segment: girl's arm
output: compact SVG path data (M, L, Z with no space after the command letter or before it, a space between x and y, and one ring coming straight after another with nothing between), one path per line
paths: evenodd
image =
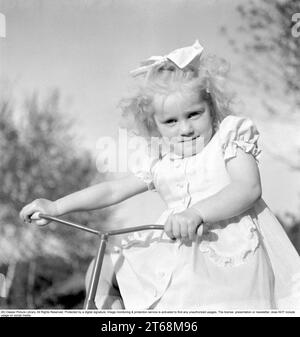
M133 175L130 175L121 179L100 183L68 195L55 201L51 201L46 199L37 199L27 205L21 210L20 215L21 219L24 221L30 222L32 215L37 212L44 213L53 216L58 216L75 211L86 211L98 209L113 205L125 200L128 198L140 193L147 191L147 185L141 180ZM44 219L35 219L37 225L44 225L50 222Z
M66 196L55 201L55 204L57 208L58 215L61 215L75 211L86 211L98 209L113 205L123 201L135 195L147 191L147 185L143 181L132 175L131 175L124 178L100 183Z
M217 193L197 203L192 207L200 214L204 222L215 222L233 217L241 214L245 211L252 207L255 201L261 197L261 185L260 176L256 161L252 155L244 152L244 151L238 148L236 157L229 160L226 165L229 175L231 179L231 183Z

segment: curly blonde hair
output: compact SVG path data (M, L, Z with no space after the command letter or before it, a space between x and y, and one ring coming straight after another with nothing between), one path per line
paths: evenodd
M216 131L220 123L226 116L234 114L232 106L234 94L226 88L226 80L229 69L229 64L224 60L213 56L209 56L201 59L199 68L188 67L183 70L179 68L170 61L166 61L161 65L153 67L146 75L138 77L130 94L120 100L119 106L122 112L123 121L122 125L136 133L147 138L159 135L154 118L155 111L153 106L154 98L158 95L164 99L173 93L199 93L199 99L206 101L209 105L212 116L214 130Z

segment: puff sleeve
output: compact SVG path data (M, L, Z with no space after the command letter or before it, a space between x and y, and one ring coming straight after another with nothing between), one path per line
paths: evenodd
M225 161L235 157L237 152L237 148L241 148L247 153L251 153L257 161L260 155L261 151L258 147L259 132L253 122L249 118L234 116L228 116L221 122L219 132L221 145Z
M149 148L143 144L143 146L137 146L135 150L129 158L128 167L130 172L138 178L145 182L149 190L154 190L155 188L153 177L153 168L158 160L158 159L153 156L149 155Z

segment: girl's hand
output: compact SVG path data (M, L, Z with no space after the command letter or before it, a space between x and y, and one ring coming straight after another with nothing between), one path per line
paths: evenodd
M32 202L24 207L23 208L20 213L20 218L25 222L31 223L33 219L36 225L42 226L47 224L50 222L49 220L41 219L38 216L37 212L43 213L52 216L57 216L58 214L57 206L56 206L55 202L45 199L37 199Z
M203 232L203 220L201 216L197 211L192 208L189 208L184 211L179 213L173 214L170 215L165 224L165 231L168 236L172 239L177 239L192 240L197 236L195 235L201 236Z

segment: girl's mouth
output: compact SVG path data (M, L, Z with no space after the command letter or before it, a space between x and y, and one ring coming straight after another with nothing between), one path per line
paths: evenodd
M190 142L195 140L199 138L201 136L195 136L191 138L190 136L188 139L188 137L179 141L179 143Z

